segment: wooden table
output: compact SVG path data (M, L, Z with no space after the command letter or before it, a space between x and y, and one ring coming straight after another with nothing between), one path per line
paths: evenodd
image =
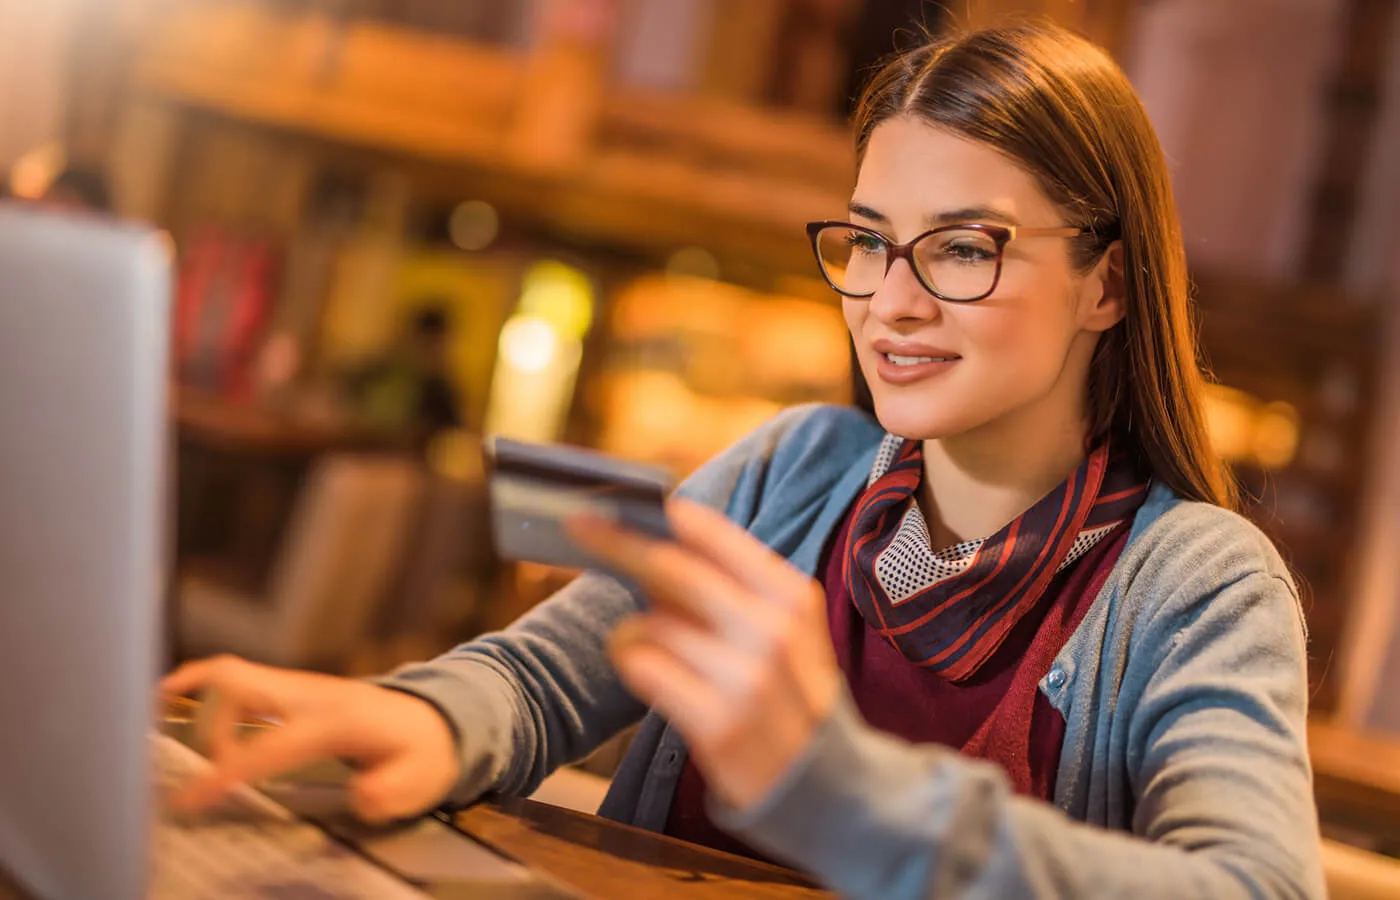
M712 898L752 898L756 900L832 897L801 875L779 867L712 850L581 813L523 799L503 798L476 805L455 818L459 828L488 846L539 871L584 897L602 900L661 898L668 900L708 900Z

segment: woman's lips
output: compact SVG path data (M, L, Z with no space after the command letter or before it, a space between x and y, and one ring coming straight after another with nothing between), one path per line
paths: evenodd
M897 385L907 385L942 375L950 370L962 359L952 355L913 354L877 352L877 374L882 382Z

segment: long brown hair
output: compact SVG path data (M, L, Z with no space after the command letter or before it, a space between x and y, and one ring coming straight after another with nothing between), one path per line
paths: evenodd
M1091 363L1087 387L1092 438L1112 435L1115 443L1129 448L1152 474L1184 497L1235 509L1238 489L1223 462L1211 449L1203 411L1204 376L1197 356L1184 247L1164 155L1143 106L1120 67L1098 46L1054 24L1034 22L984 29L935 40L896 56L884 65L866 87L855 114L858 159L862 159L873 130L884 121L905 114L998 149L1031 173L1071 223L1094 231L1074 242L1074 262L1082 271L1091 268L1115 239L1122 241L1127 310L1125 319L1101 337Z

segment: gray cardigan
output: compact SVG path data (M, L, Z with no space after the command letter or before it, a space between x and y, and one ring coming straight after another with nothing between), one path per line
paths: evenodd
M717 824L848 896L870 898L1020 897L1317 898L1325 896L1306 742L1305 630L1295 587L1271 543L1245 519L1211 505L1184 501L1158 484L1135 519L1130 540L1100 594L1039 687L1067 722L1053 805L1013 795L1000 768L937 746L914 745L870 729L844 697L807 752L769 797L753 808L711 808ZM643 720L600 813L656 831L664 824L687 751L676 732L627 693L606 660L604 644L613 625L642 603L612 578L584 575L507 629L460 646L434 661L402 668L382 683L423 697L444 711L460 737L462 776L452 802L468 803L486 791L527 794L554 768L582 757L619 730ZM813 574L826 541L865 482L883 432L871 419L851 409L810 405L786 411L696 472L678 492L717 507L799 568Z

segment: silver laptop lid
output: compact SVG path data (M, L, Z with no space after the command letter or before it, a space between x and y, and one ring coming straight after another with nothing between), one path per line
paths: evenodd
M150 231L88 219L66 218L0 203L0 668L0 870L40 898L144 898L150 801L147 743L160 648L159 608L164 576L165 413L170 255L166 239Z

